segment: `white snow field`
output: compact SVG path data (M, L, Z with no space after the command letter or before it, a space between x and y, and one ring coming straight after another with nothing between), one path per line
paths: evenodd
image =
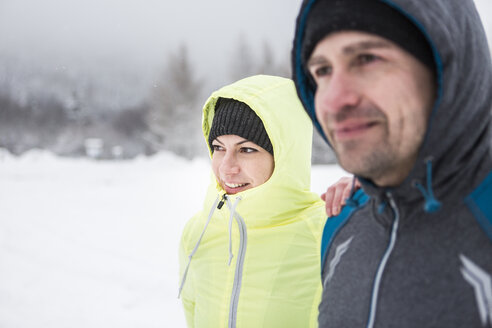
M19 158L0 151L0 328L97 328L185 327L184 315L177 297L179 279L178 275L177 252L181 231L187 219L201 207L202 199L210 177L208 159L186 160L167 153L125 161L115 162L60 158L45 152L33 151ZM338 167L326 165L313 167L313 190L320 193L330 184L346 173Z

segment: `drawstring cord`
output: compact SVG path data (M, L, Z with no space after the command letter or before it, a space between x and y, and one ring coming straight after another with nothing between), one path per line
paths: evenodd
M200 236L194 248L188 257L188 262L182 277L180 287L179 286L178 298L180 298L181 293L186 280L187 275L190 264L193 256L196 252L201 242L203 236L204 236L205 232L214 212L217 207L218 203L219 203L220 195L219 195L215 201L210 211L208 218Z
M237 197L235 203L231 206L229 199L227 197L227 206L229 207L230 211L229 230L229 256L228 265L229 267L231 263L234 255L233 256L232 249L232 224L235 212L235 210L238 204L241 199L241 197Z
M428 159L426 162L427 170L427 174L426 178L427 182L427 191L422 184L417 181L414 182L414 186L421 192L425 200L424 209L426 212L431 213L438 211L441 207L441 203L436 199L433 193L432 184L432 160Z
M186 280L191 261L199 246L216 208L220 209L225 201L230 210L229 229L229 256L228 265L230 265L232 261L233 257L232 248L232 224L234 217L236 208L238 204L242 197L237 197L233 205L231 205L230 200L225 193L221 199L220 195L219 195L212 206L207 219L206 223L196 244L194 248L188 257L188 262L182 277L179 289L178 296L179 299Z
M382 201L378 206L378 213L381 214L383 213L386 208L387 204L387 202L386 201Z

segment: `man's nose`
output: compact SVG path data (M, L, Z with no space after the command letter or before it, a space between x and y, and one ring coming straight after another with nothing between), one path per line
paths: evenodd
M351 74L343 71L334 72L329 81L326 82L319 85L316 92L316 110L317 114L322 116L332 114L336 114L345 108L351 108L357 106L361 99L356 80Z

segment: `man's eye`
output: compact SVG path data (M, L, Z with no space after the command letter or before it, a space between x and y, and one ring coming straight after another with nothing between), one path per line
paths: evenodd
M371 54L360 54L362 55L358 55L356 61L357 64L362 65L374 62L375 61L379 60L379 57L375 55Z
M332 68L328 66L318 66L320 67L316 67L313 71L313 76L314 78L321 77L331 74Z

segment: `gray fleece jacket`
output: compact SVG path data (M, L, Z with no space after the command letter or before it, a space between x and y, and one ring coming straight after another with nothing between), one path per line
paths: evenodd
M492 157L491 134L492 82L491 55L480 19L472 0L389 0L383 2L395 7L412 20L427 37L433 49L437 68L438 94L430 119L426 135L413 170L402 184L393 188L381 188L363 179L363 190L355 194L340 216L328 220L324 232L322 250L322 275L324 290L319 310L319 327L492 327ZM307 81L307 73L301 63L300 53L306 16L314 0L306 0L301 7L297 22L292 58L294 79L300 98L318 130L322 132L314 114L313 89ZM440 210L434 211L435 200L441 203Z

